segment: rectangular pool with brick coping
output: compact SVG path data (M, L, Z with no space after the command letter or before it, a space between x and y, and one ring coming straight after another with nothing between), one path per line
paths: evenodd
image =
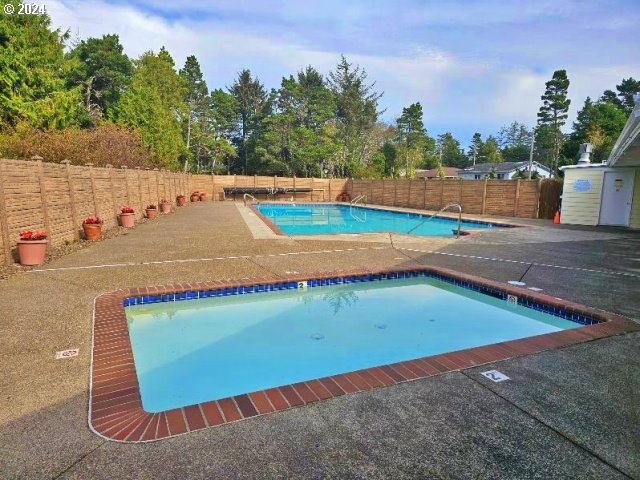
M502 296L491 295L472 285L456 285L444 278L417 273L390 279L370 279L350 276L339 282L321 281L215 293L214 297L198 293L184 294L183 301L165 301L160 297L147 298L147 303L130 305L125 308L142 403L145 411L156 412L340 374L428 356L579 327L588 319L570 317L558 309L510 303Z

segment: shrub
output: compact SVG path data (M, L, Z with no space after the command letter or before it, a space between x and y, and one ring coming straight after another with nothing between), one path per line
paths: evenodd
M87 130L74 127L60 130L41 130L22 125L14 129L0 132L0 151L2 156L6 158L28 159L35 155L42 157L46 161L59 163L67 158L72 164L79 165L90 163L96 166L105 166L109 164L116 166L151 168L156 167L151 160L151 152L142 145L139 134L136 130L108 123L104 123L94 128Z

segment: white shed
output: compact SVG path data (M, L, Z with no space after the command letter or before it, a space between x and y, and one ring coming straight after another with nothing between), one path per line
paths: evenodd
M618 139L606 163L598 164L589 164L590 144L581 145L581 159L577 165L561 167L565 174L562 198L561 223L566 224L591 225L611 225L640 229L640 96L633 111Z

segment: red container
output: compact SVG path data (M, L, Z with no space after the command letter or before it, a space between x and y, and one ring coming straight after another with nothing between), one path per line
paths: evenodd
M20 264L26 266L40 265L44 262L48 240L44 239L45 240L17 240L17 247Z
M101 239L101 230L102 224L84 224L82 225L84 232L86 240L93 241Z
M120 221L122 226L126 228L133 228L135 223L135 214L133 213L120 213L119 215Z

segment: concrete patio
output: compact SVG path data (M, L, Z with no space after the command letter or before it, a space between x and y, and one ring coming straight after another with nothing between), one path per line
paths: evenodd
M521 280L552 295L640 320L640 233L621 230L555 226L549 221L526 221L528 228L498 229L462 239L422 239L384 234L378 237L319 240L253 235L239 206L228 203L199 203L44 265L39 271L22 272L0 283L0 478L582 478L640 478L640 333L627 334L352 395L147 444L120 444L103 440L87 428L87 410L93 300L97 295L124 287L242 278L426 263L438 265L500 281ZM479 374L494 367L512 379L496 385ZM79 347L79 357L54 361L55 351Z

